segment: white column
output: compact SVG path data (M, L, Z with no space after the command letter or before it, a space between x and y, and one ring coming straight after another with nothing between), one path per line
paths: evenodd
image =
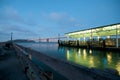
M86 37L84 37L84 43L86 41Z
M67 42L69 40L69 36L67 36Z
M92 27L91 30L91 46L92 44L92 40L93 42L92 37Z
M118 28L116 24L116 46L118 49Z
M98 42L99 41L100 37L101 36L96 37L98 38Z

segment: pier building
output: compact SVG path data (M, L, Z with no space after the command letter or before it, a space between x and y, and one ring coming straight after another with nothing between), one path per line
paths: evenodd
M99 27L92 28L81 30L76 31L72 32L69 32L64 35L68 38L64 41L59 41L59 45L65 45L74 46L91 47L89 46L95 47L93 46L98 47L113 47L118 48L120 45L120 23L115 23L117 24L112 24L103 26L99 26Z

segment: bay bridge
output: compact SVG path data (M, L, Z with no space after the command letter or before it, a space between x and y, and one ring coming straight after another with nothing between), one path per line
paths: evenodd
M55 37L43 38L37 38L31 39L29 40L34 40L36 42L56 42L61 39L63 40L67 38L66 36L57 36L59 37Z

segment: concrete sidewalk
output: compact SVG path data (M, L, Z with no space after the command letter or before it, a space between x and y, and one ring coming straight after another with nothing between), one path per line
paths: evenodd
M16 56L14 49L12 47L10 48L5 48L7 49L3 48L3 45L4 44L0 45L0 54L4 54L5 55L0 55L0 80L28 80L28 79L23 70L22 67L19 62Z

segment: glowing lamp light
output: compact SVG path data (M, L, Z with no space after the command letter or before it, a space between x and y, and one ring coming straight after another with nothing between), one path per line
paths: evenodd
M107 36L107 38L110 38L110 36Z

